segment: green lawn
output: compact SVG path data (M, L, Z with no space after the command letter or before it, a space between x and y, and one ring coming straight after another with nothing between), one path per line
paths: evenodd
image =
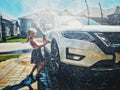
M21 56L21 54L0 54L0 62L13 58L17 58ZM7 37L6 43L11 42L26 42L27 39L16 37ZM3 43L1 37L0 39L0 43Z
M26 42L27 39L25 38L13 37L7 37L6 42L6 43L11 42ZM2 39L0 37L0 43L3 43Z
M0 62L13 58L18 58L22 55L20 54L0 54Z

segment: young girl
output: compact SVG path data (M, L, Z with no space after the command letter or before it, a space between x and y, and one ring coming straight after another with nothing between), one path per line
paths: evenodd
M38 39L37 41L35 38L37 31L34 29L32 28L28 30L28 40L30 44L33 48L31 56L31 63L35 64L32 69L32 70L29 75L29 78L30 76L33 80L33 73L37 67L37 69L38 69L36 74L36 78L40 78L42 75L41 76L40 72L43 68L45 64L44 59L41 52L41 48L45 46L48 42L48 40L44 40L42 44L39 44L40 40L38 43Z

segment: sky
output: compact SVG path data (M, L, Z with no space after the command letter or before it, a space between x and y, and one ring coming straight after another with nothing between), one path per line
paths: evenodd
M27 14L30 13L38 11L45 9L55 9L63 11L63 10L67 9L74 13L80 13L80 11L84 10L86 7L85 0L0 0L0 11L4 12L9 16L13 18L18 18ZM98 3L100 2L101 3L101 7L104 9L107 9L112 8L116 6L120 6L120 0L86 0L88 4L89 7L99 7Z

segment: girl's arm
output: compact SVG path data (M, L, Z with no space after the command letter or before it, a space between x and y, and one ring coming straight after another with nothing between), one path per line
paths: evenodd
M39 39L41 38L37 39L35 39L39 42L43 42L44 41Z
M45 46L48 42L48 40L43 41L43 44L39 45L34 41L33 40L30 42L33 47L36 48L40 48Z

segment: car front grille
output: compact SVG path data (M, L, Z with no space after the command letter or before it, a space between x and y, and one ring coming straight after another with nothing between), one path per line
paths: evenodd
M112 55L116 53L116 52L119 53L120 53L120 46L115 46L117 47L113 46L106 46L94 33L90 33L95 39L96 40L91 43L95 43L106 55L111 55L112 53Z

